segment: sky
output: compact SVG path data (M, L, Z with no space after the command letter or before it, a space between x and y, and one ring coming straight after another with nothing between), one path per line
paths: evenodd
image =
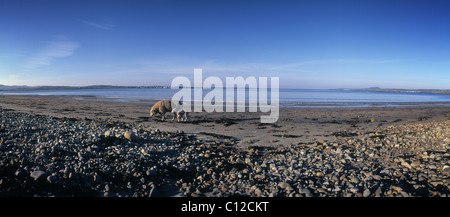
M260 0L211 0L207 1L183 0L149 0L143 1L87 0L65 1L39 0L0 0L0 85L63 85L74 86L97 85L169 85L176 76L185 76L192 79L195 67L203 69L203 79L209 76L217 76L224 79L229 76L279 77L281 88L315 89L338 88L364 88L368 87L401 88L450 89L450 1L382 1L356 0L352 1L336 0L332 1L312 0L289 1L283 0L266 1Z

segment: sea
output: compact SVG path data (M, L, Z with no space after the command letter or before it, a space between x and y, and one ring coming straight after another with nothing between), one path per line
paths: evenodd
M450 94L444 94L417 92L381 92L366 90L314 89L279 89L279 100L280 106L289 107L390 107L409 106L426 105L430 103L439 104L450 106ZM76 89L54 90L36 90L14 91L0 91L0 95L31 95L54 96L71 96L75 99L82 100L92 100L111 101L141 103L145 103L151 100L170 99L180 90L167 88L106 88L102 89ZM238 101L238 96L245 94L245 102L249 104L256 103L249 96L249 89L241 91L235 89L234 94L234 102ZM223 93L223 101L216 101L219 103L227 103L226 95L226 91L218 89ZM207 89L202 89L202 99L209 93L211 96L211 90ZM271 90L267 88L268 104L271 104ZM192 95L197 90L193 87L191 90Z

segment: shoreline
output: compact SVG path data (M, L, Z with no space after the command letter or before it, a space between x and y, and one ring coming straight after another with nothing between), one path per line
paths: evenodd
M280 107L287 107L285 108L294 107L319 108L344 108L348 107L350 108L355 107L359 108L360 107L364 108L369 107L393 107L416 106L424 106L433 105L446 106L450 106L450 101L440 101L406 102L399 102L395 101L387 102L374 102L370 101L352 102L306 102L284 101L279 102ZM153 99L149 98L136 98L96 96L90 95L51 95L29 94L2 94L0 91L0 96L14 96L37 97L53 97L70 98L78 100L98 101L113 102L140 103L144 103L155 102L161 100L156 98ZM247 107L249 102L245 102ZM226 102L223 102L224 106L226 105Z
M171 132L182 131L188 134L194 134L200 132L222 135L235 138L239 141L238 147L245 147L249 145L263 146L286 145L295 144L299 142L310 142L332 139L332 133L339 131L351 131L372 130L379 126L395 125L419 122L423 120L449 120L449 103L433 103L429 104L417 103L402 107L280 107L278 122L271 124L260 124L260 117L267 114L259 112L228 112L220 113L194 112L190 113L191 121L178 123L171 120L171 114L167 114L167 121L161 121L159 116L150 118L149 113L150 107L159 100L146 100L141 103L91 100L78 100L76 96L22 96L0 95L0 107L32 114L46 115L59 118L98 119L123 122L141 125L148 128ZM282 134L292 135L287 138L279 138Z
M51 96L10 96L0 95L0 150L1 196L190 196L254 196L259 197L278 196L285 197L334 196L345 197L438 196L450 196L449 183L450 165L448 164L450 135L450 113L448 107L435 105L397 108L389 107L354 108L280 108L280 118L275 124L260 124L259 119L260 113L191 113L191 122L161 121L159 117L150 118L148 112L153 102L137 103L76 100L69 97Z

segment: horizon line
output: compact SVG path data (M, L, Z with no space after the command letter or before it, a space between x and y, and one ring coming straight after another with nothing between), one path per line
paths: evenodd
M0 91L6 91L1 87L7 87L20 89L21 88L61 88L87 88L98 87L100 90L102 87L107 88L111 87L120 88L168 88L175 89L168 85L116 85L106 84L84 85L6 85L0 84ZM331 88L304 88L280 87L280 89L308 90L436 90L443 91L450 90L449 88L393 88L369 87L351 88L347 87ZM192 86L191 88L204 88L202 87L196 87ZM246 89L248 88L250 87L246 87ZM225 88L227 87L222 87ZM209 89L211 88L206 88ZM266 88L269 89L271 88ZM15 89L10 89L13 90Z

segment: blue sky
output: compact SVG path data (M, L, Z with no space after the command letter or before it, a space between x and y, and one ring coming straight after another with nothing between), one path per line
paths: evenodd
M450 2L442 1L319 1L256 1L213 1L158 0L150 1L100 1L0 0L0 84L11 85L72 85L76 86L101 84L118 85L169 85L175 76L186 76L192 78L194 68L203 68L203 76L268 76L280 77L280 87L291 88L360 88L377 86L384 88L450 88Z

